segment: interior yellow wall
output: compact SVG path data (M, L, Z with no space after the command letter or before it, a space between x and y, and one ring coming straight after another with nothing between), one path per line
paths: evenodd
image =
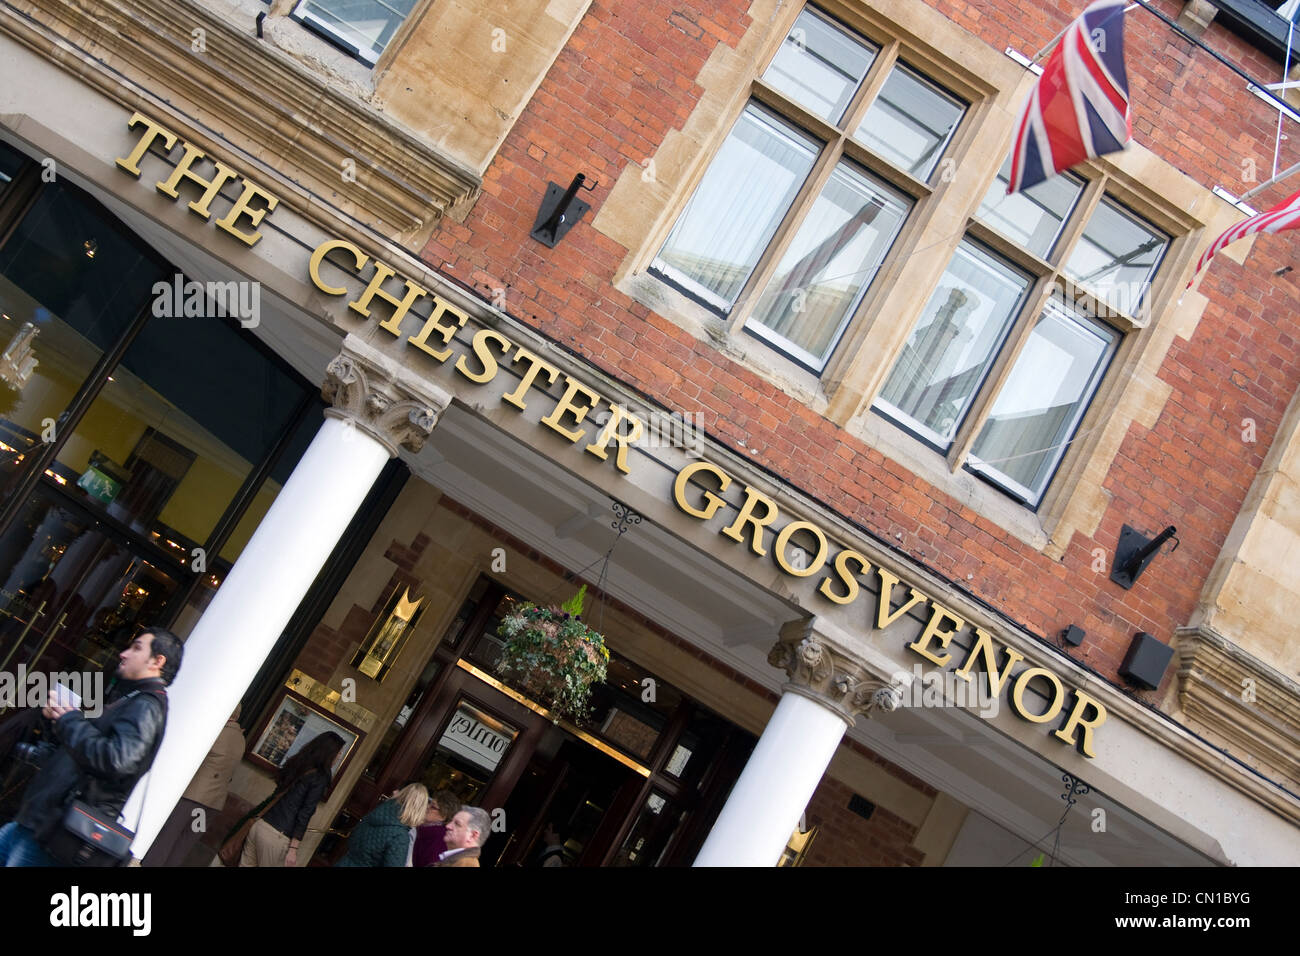
M159 516L160 520L192 540L204 542L236 493L248 470L238 473L196 452L200 456L195 459ZM149 427L156 425L156 419L147 420L101 396L88 410L77 429L60 451L57 461L78 472L86 470L93 451L99 451L118 465L123 465ZM161 430L161 433L190 448L185 432Z
M281 488L279 484L268 479L263 484L219 554L221 558L232 563L237 559L278 495Z
M232 500L250 469L237 474L200 455L192 464L159 516L160 520L195 541L204 542ZM184 435L168 434L184 444Z

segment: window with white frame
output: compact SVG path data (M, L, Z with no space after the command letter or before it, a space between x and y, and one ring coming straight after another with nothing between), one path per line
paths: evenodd
M897 41L878 45L810 6L799 15L653 262L649 271L807 369L820 373L855 315L916 201L925 195L968 105L904 61Z
M294 8L292 15L298 20L324 34L327 38L351 52L367 63L373 65L415 5L416 0L302 0Z
M1072 175L1054 177L1022 193L1006 195L1008 167L1004 165L885 381L872 407L927 443L1030 507L1037 507L1080 425L1124 334L1144 324L1140 314L1150 305L1149 286L1171 238L1104 193L1104 183L1091 185ZM1005 375L991 374L1005 355Z

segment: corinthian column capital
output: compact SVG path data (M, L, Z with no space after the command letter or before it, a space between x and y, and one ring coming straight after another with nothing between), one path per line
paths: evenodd
M853 727L857 717L869 717L876 711L895 711L902 701L902 687L898 682L877 677L848 651L817 630L812 620L792 622L782 629L781 636L768 655L769 664L784 670L789 678L781 690L806 696L832 710Z
M451 401L451 394L423 379L384 353L350 334L344 340L342 351L327 366L321 396L332 405L325 413L327 417L339 419L379 442L395 457L401 447L417 453Z

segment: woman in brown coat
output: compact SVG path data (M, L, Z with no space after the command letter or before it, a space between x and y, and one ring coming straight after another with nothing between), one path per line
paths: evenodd
M233 712L186 790L142 861L142 866L182 866L201 835L194 827L195 811L200 811L210 823L224 806L233 774L245 750L245 739L238 721L241 709L238 705Z

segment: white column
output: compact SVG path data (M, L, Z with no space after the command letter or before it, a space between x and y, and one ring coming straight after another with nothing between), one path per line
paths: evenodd
M185 644L179 676L168 690L169 715L163 744L155 762L132 854L142 858L184 791L229 716L280 637L289 620L389 459L403 446L417 451L451 397L422 381L383 354L348 335L343 352L330 363L322 394L334 403L320 429ZM138 786L122 816L127 825L134 823L145 787Z
M900 698L897 689L869 676L864 668L814 630L813 620L793 622L782 630L782 637L769 655L769 662L786 670L790 680L782 687L783 695L695 861L694 866L772 866L777 863L854 716L865 716L876 708L893 710Z
M849 724L839 715L799 693L784 693L693 865L698 866L772 866L779 859Z

